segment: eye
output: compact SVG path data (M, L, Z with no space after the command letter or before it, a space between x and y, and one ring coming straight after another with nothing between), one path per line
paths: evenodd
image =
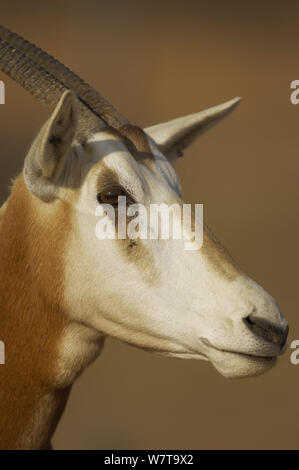
M104 191L100 193L98 193L97 198L98 202L102 204L106 204L117 205L118 203L118 197L121 196L126 196L126 193L121 189L117 189L109 191Z

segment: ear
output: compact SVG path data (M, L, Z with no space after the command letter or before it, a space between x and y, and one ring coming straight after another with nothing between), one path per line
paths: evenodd
M198 136L213 126L233 111L239 103L241 98L237 97L229 101L200 112L195 114L193 114L147 128L145 131L156 143L163 154L171 160L174 160L183 155L183 150L189 146Z
M24 176L28 189L39 198L48 201L54 198L56 191L55 182L63 167L74 138L76 132L78 120L78 101L75 95L72 91L68 90L62 96L53 113L50 118L43 127L32 145L30 150L25 160L24 171Z

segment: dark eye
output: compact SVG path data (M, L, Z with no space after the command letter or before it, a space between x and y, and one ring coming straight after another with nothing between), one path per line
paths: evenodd
M98 193L97 198L98 202L104 204L118 205L118 197L121 196L126 196L125 192L121 189L115 189L117 190L108 191L104 191L100 193Z

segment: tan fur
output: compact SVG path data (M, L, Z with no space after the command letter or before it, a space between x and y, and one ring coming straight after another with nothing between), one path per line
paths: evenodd
M7 206L7 202L5 202L0 208L0 223L1 225L1 221L5 212Z
M63 279L62 258L67 234L70 228L68 210L62 203L41 206L41 202L27 191L22 175L17 179L2 218L0 233L1 242L0 249L0 310L1 314L0 335L6 346L6 364L0 368L0 449L42 448L49 445L49 440L55 428L66 401L69 389L54 389L53 384L55 380L59 339L62 335L67 323L64 313L61 309ZM36 421L35 413L43 416L42 430L28 438L28 425L32 420ZM45 396L50 396L52 400L47 400L46 409L37 409Z

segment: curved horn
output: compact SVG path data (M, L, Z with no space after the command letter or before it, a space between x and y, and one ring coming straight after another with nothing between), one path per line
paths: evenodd
M79 126L77 136L85 136L102 128L107 125L118 128L129 122L115 110L102 96L79 77L61 63L48 54L19 36L0 25L0 69L20 84L52 112L65 89L72 89L77 96L80 103Z

